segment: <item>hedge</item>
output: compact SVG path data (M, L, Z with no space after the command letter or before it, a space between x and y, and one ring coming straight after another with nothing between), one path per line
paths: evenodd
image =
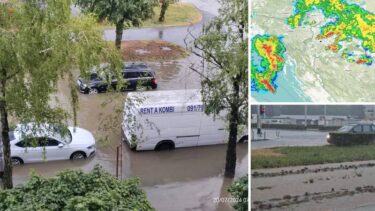
M333 132L328 134L330 135L328 142L333 145L342 146L361 145L375 144L375 134L367 133L363 134L343 133L337 133Z
M46 178L35 175L24 185L8 190L0 190L0 210L78 210L82 211L95 210L153 210L144 193L139 187L139 179L133 179L119 180L105 172L100 166L96 166L90 173L85 173L81 171L71 170L61 172L56 177Z
M248 209L248 175L247 175L240 178L232 184L228 190L233 197L234 197L236 202L233 206L237 211L247 211Z
M307 125L307 127L306 127L303 125L282 124L262 124L262 128L267 129L277 129L296 130L300 130L313 129L325 131L332 131L341 128L341 126L332 126L314 125ZM251 124L251 128L254 129L258 128L257 127L257 124Z

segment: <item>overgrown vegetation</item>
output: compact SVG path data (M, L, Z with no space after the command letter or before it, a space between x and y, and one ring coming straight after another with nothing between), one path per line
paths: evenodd
M238 211L247 211L248 209L248 175L242 177L233 183L228 190L230 193L236 200L235 199L236 203L232 206Z
M76 171L70 170L59 173L56 177L46 178L35 175L24 185L13 189L5 190L0 190L0 210L109 210L153 210L148 201L144 192L139 187L139 180L135 179L119 180L114 177L103 170L100 166L96 166L90 173L85 173L81 171Z
M290 166L309 165L318 164L335 163L355 161L375 160L375 145L359 145L357 146L346 147L338 146L329 146L297 147L281 147L269 149L268 148L268 153L258 153L259 150L252 150L251 161L251 169L268 168L273 168ZM273 153L269 153L270 149Z

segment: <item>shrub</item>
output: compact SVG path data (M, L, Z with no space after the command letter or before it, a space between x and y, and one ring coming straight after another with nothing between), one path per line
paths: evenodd
M61 172L56 177L50 178L45 178L35 175L24 185L8 190L0 190L0 210L153 210L148 201L144 192L139 187L139 179L133 179L119 180L105 172L100 166L96 166L90 173L85 173L81 171L71 170Z
M334 145L341 146L361 145L375 144L375 134L363 134L343 133L338 133L332 132L334 133L330 133L329 143Z
M247 211L248 209L248 175L242 177L233 183L228 190L235 199L236 203L232 206L238 211Z

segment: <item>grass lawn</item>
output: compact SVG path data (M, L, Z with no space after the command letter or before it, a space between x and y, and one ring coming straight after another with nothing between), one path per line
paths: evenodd
M334 163L356 161L375 160L375 145L362 145L343 147L329 145L325 146L301 147L280 147L268 149L264 149L252 150L251 157L251 169L285 167L289 166L310 165L317 164Z
M170 4L166 12L165 18L165 22L161 23L158 22L160 11L160 7L155 7L154 10L155 14L153 18L144 22L143 23L141 27L160 27L179 26L183 26L192 24L200 22L202 18L202 14L200 12L194 5L187 3L177 3L173 4ZM112 24L107 22L103 22L99 24L104 29L108 28L112 28L116 27Z

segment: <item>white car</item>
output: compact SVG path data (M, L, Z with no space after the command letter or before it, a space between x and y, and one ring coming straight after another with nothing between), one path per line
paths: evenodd
M10 132L11 156L13 165L19 165L25 163L39 162L44 161L76 159L84 159L93 156L95 153L96 148L95 143L95 139L91 132L81 128L75 127L68 127L68 130L61 130L56 127L46 124L37 128L32 124L25 124L23 125L18 125L14 131Z

